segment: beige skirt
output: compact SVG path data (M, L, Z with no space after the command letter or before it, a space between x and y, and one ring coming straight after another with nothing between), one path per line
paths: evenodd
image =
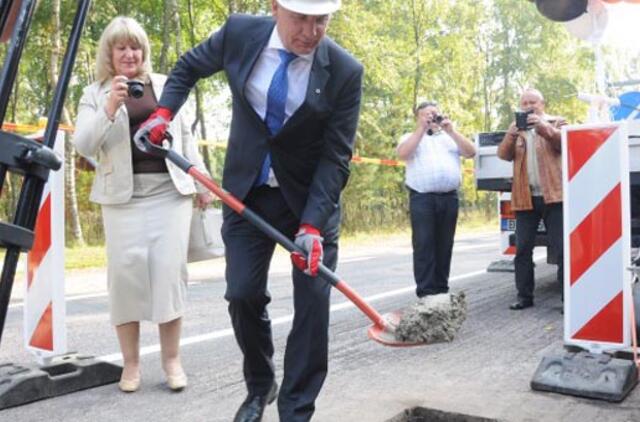
M192 198L181 194L177 191L168 173L134 174L134 190L132 199L125 204L102 206L108 264L107 275L111 321L113 325L145 320L157 323L166 323L182 316L188 279L186 262L190 222L192 211Z

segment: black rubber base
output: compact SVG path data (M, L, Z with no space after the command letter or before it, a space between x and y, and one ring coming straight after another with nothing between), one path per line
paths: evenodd
M633 360L618 359L606 354L596 354L582 351L577 353L567 352L561 356L544 357L537 369L531 381L531 389L617 402L622 401L638 382L638 372Z
M74 354L70 354L54 358L51 364L44 366L20 366L9 363L0 365L0 409L22 405L31 402L116 382L120 379L122 368L114 364L97 360L93 357Z

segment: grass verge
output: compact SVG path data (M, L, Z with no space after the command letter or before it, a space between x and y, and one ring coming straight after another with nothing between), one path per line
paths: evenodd
M71 247L65 248L65 268L66 270L102 267L106 267L106 251L103 245L98 245L96 246Z

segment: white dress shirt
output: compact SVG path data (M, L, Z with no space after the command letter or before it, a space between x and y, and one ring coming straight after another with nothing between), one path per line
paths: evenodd
M422 193L442 193L456 190L460 187L461 177L460 152L454 140L443 130L433 135L424 134L414 153L406 162L406 185L415 191ZM411 134L404 134L399 143L400 145L407 140Z
M247 81L245 89L245 94L249 103L260 117L264 120L266 116L267 100L267 94L272 78L280 63L279 49L285 49L277 30L276 25L267 44L257 60ZM315 51L305 55L300 55L289 64L287 71L288 88L285 109L285 118L283 125L304 102L309 81L311 67ZM275 188L278 184L272 169L270 169L267 184Z

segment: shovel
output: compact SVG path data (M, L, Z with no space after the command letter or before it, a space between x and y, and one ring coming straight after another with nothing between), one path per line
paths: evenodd
M204 186L223 201L229 207L291 253L295 251L306 255L305 251L259 216L231 194L223 189L211 179L200 171L184 157L170 148L166 148L151 143L149 139L149 131L140 129L134 136L134 142L139 149L153 156L167 159ZM364 300L346 283L340 279L337 275L320 262L318 270L320 277L337 289L344 295L374 323L368 330L368 336L373 340L387 346L404 347L420 345L424 343L408 342L396 339L395 333L400 314L396 312L382 316ZM171 133L166 132L166 138L171 144L172 140Z

